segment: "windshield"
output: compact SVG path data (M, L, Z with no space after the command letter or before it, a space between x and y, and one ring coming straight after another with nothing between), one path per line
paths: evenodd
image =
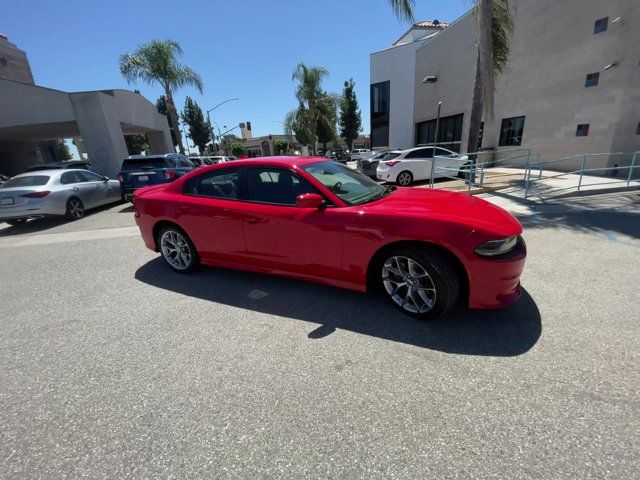
M340 164L330 161L311 164L301 168L311 175L346 203L350 205L356 205L376 200L390 193L392 190L386 188L381 186L372 180Z
M47 184L50 178L49 176L43 175L31 175L33 176L16 177L9 180L0 186L0 189L8 188L21 187L27 187L42 186Z

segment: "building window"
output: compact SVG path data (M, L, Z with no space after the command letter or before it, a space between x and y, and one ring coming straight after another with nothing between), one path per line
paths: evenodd
M587 75L585 85L586 88L590 87L597 86L599 82L599 72L595 72L597 73L592 73Z
M7 59L5 58L0 58L0 66L6 67L8 64Z
M371 84L370 96L371 126L371 147L389 146L389 131L390 109L390 81Z
M456 115L440 118L436 145L460 153L462 133L463 114ZM416 146L433 145L435 137L435 133L437 120L432 118L432 120L421 122L416 125Z
M584 137L588 136L589 128L589 124L579 124L578 126L577 124L576 135L578 137Z
M595 21L594 30L594 34L598 34L603 32L607 30L608 26L608 17L604 17Z
M520 117L507 118L502 120L499 141L499 146L521 146L525 120L525 115Z

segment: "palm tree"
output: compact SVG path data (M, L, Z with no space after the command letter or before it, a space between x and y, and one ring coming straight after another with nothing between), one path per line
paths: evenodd
M478 50L468 138L467 151L474 153L478 150L479 131L483 112L490 120L494 116L494 88L496 76L504 71L507 64L510 51L510 40L513 29L513 22L508 0L473 0L475 5L477 24L477 44ZM414 0L389 0L396 15L400 20L414 21L413 10Z
M178 125L178 115L173 96L173 92L186 85L194 86L199 92L203 92L203 83L201 77L187 65L180 63L179 57L182 53L182 49L176 41L170 40L152 40L151 42L140 45L133 53L126 53L120 56L119 62L121 74L130 83L140 80L148 84L159 84L164 88L168 112L174 125ZM185 154L179 129L175 129L175 133L178 143L180 153Z
M317 125L322 115L321 109L319 106L323 97L323 92L321 87L322 79L328 75L328 71L322 67L307 66L301 61L292 74L292 80L298 82L296 89L296 97L305 110L308 117L308 140L314 154L315 154Z

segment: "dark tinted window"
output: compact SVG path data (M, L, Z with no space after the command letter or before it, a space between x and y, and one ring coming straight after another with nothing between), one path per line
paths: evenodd
M408 159L423 158L432 158L433 156L433 148L423 148L425 149L421 149L415 150L409 153L404 157Z
M389 146L389 130L390 108L390 81L371 84L370 98L371 126L371 147L382 146Z
M608 27L608 17L604 17L595 21L594 28L594 34L597 34L606 31Z
M228 199L238 199L239 179L239 170L235 169L224 169L200 175L188 181L185 186L184 193L188 195L196 195L208 197Z
M589 124L579 124L578 126L577 124L576 135L579 137L588 136L589 130Z
M436 155L443 156L450 156L451 154L451 152L447 150L439 148L436 148Z
M103 177L92 172L86 171L82 172L77 172L87 181L92 182L96 182L101 181L99 182L105 181Z
M636 133L636 135L640 135L640 121L637 126Z
M524 126L525 116L520 117L507 118L502 120L499 141L499 146L521 146Z
M386 161L387 160L391 160L399 156L401 154L398 152L388 152L383 155L382 160Z
M304 179L288 170L269 167L252 167L247 170L248 182L248 199L251 201L275 204L288 205L295 205L296 201L296 197L304 193L318 193L316 189Z
M162 168L175 166L175 162L168 158L160 157L145 157L147 158L142 158L124 159L122 166L122 170L133 170L143 168Z
M37 186L42 186L47 184L50 178L49 176L41 175L33 175L29 176L13 178L9 180L0 186L0 188L26 187Z
M585 83L585 87L590 87L597 86L599 82L599 72L595 72L597 73L592 73L587 75Z
M460 151L462 135L463 114L440 118L439 123L434 119L416 124L416 145L429 145L434 143L436 132L436 123L438 130L436 144L456 152Z
M70 171L62 174L59 181L63 184L69 184L80 183L85 182L90 180L81 175L81 172L75 171Z

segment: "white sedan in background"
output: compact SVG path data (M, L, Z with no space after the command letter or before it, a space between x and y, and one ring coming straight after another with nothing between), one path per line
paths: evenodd
M435 147L435 157L434 156L434 147L420 147L403 150L393 150L387 153L379 162L376 172L377 179L403 186L409 185L415 181L431 179L431 172L435 158L436 165L434 178L451 177L457 176L461 178L465 177L465 167L471 164L467 155L462 155L440 147Z
M83 169L56 169L30 172L15 176L0 186L0 222L4 221L11 225L17 226L26 223L27 219L49 216L64 216L72 220L83 218L86 210L110 203L121 201L123 197L120 182Z

